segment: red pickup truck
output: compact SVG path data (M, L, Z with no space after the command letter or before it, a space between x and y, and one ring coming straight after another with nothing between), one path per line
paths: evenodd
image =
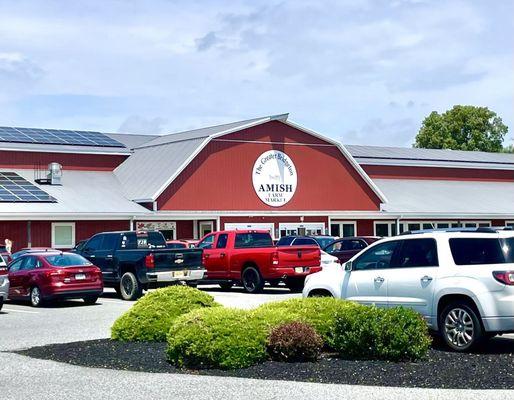
M273 243L271 236L268 231L250 230L238 230L236 231L221 231L208 234L199 242L198 247L203 248L203 264L207 271L206 280L218 282L223 289L229 289L236 282L241 282L245 290L250 293L256 293L261 291L266 281L272 284L276 284L283 280L292 291L302 290L306 275L321 271L320 260L321 255L319 247L314 245L300 246L276 247Z

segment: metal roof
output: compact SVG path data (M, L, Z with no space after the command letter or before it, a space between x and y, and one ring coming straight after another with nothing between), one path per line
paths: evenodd
M196 139L186 140L164 144L159 146L148 147L135 149L133 154L119 166L115 169L114 173L119 181L127 198L138 201L153 201L155 195L161 188L181 167L202 145L205 140L204 138L198 138Z
M111 138L120 142L125 146L130 149L140 146L146 143L159 137L161 135L140 134L118 133L108 133L104 134Z
M462 215L510 215L514 217L514 182L491 182L469 181L436 180L386 179L374 179L374 181L387 197L388 203L382 205L382 210L391 213L407 214Z
M367 165L395 165L418 166L432 166L474 168L499 169L514 169L514 154L504 153L494 153L475 151L468 151L437 149L429 149L373 146L349 145L345 146L352 155L360 164Z
M39 216L72 216L76 218L91 216L115 219L147 214L152 212L124 197L121 186L112 172L83 171L63 170L62 186L52 185L42 185L35 184L57 200L57 203L0 203L0 215L4 219L14 218L18 215L38 217ZM34 171L23 169L2 169L2 171L15 172L30 182L34 184Z

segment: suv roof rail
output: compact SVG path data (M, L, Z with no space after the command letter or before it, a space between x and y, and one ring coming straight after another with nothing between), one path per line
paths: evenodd
M497 233L502 230L513 230L513 227L474 227L472 228L459 227L455 228L439 228L418 230L406 231L403 232L399 235L418 234L434 232L455 232L478 233Z

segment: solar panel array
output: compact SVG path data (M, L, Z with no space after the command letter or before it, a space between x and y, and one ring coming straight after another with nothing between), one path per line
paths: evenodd
M0 202L46 202L44 203L53 202L57 200L38 187L17 174L13 172L0 172Z
M82 146L115 147L125 147L123 144L115 140L100 132L45 129L9 127L0 127L0 142L30 143L45 144L75 145Z

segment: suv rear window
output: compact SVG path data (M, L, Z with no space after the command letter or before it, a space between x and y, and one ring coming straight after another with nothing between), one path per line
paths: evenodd
M450 248L455 264L460 265L495 264L514 263L514 238L501 239L497 238L454 238L449 240Z
M236 234L235 243L235 248L245 248L266 247L272 247L273 243L271 237L269 233L242 233Z

